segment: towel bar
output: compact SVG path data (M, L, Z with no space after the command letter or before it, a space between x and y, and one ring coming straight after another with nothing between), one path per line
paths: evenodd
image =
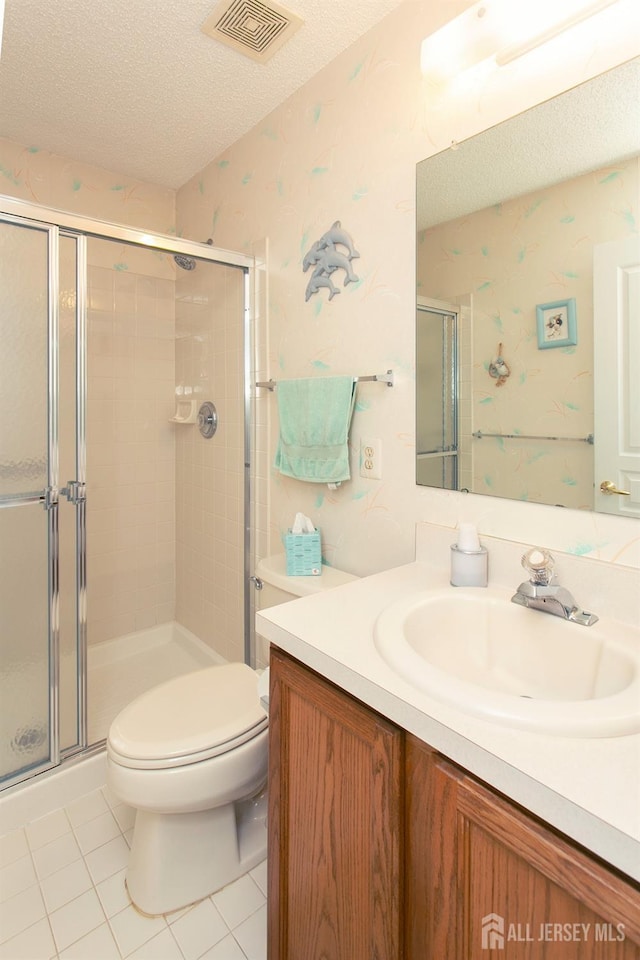
M389 388L394 385L394 377L393 370L389 369L383 374L379 374L363 376L357 376L353 378L355 382L385 382ZM277 385L277 381L271 379L268 381L257 381L254 385L258 388L264 388L273 391Z

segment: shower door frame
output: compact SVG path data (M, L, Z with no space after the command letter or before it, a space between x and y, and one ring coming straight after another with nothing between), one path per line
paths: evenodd
M443 442L439 448L423 451L416 450L416 470L419 460L441 460L442 480L440 486L444 489L458 490L459 464L459 325L461 307L457 305L426 297L418 296L416 306L416 318L419 313L428 314L441 318L443 322L450 319L452 328L450 351L448 358L443 351L441 358L443 374L443 382L442 403L443 407L442 424ZM444 412L448 403L450 404L451 414L451 443L445 445L444 440L446 429ZM447 486L445 478L447 464L451 469L453 486ZM418 323L416 319L416 359L418 352ZM416 408L416 422L420 414Z
M48 431L49 474L45 497L32 502L44 502L48 515L49 537L49 606L50 748L48 760L5 780L0 791L27 782L36 776L58 769L65 760L89 755L102 748L103 744L87 744L86 519L86 410L87 388L87 240L91 238L121 241L137 246L242 269L243 275L244 406L245 410L244 436L245 468L244 497L244 607L246 612L249 583L251 536L251 453L249 415L251 390L249 377L253 370L251 334L253 312L252 281L255 274L255 258L207 244L140 230L123 225L74 214L0 194L0 213L7 221L48 230L49 347L48 354L49 396ZM60 744L58 585L58 505L60 494L76 505L76 558L78 743L61 751ZM60 236L76 240L76 478L61 489L58 473L58 450L59 244ZM255 657L252 626L244 616L244 660L251 664Z

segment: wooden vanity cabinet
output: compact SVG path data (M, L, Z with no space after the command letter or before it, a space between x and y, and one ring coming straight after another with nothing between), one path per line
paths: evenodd
M403 734L398 728L287 656L272 648L271 665L269 763L268 960L395 960L402 955L400 910L402 890L401 857Z
M268 895L269 899L268 960L640 960L640 889L550 828L360 702L272 646L270 707Z
M407 734L406 749L406 957L415 960L426 957L466 960L485 958L512 960L640 960L640 891L589 854L416 739Z

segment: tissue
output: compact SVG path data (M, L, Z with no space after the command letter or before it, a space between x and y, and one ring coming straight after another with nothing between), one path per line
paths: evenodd
M294 521L290 529L292 534L314 533L315 529L314 525L310 518L298 511L295 516Z

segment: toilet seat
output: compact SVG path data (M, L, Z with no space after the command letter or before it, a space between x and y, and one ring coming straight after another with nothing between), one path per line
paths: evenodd
M138 769L161 769L196 763L227 752L256 737L268 725L268 718L260 704L257 690L258 674L243 662L213 666L175 678L143 694L122 710L111 725L107 746L111 759L122 766Z

